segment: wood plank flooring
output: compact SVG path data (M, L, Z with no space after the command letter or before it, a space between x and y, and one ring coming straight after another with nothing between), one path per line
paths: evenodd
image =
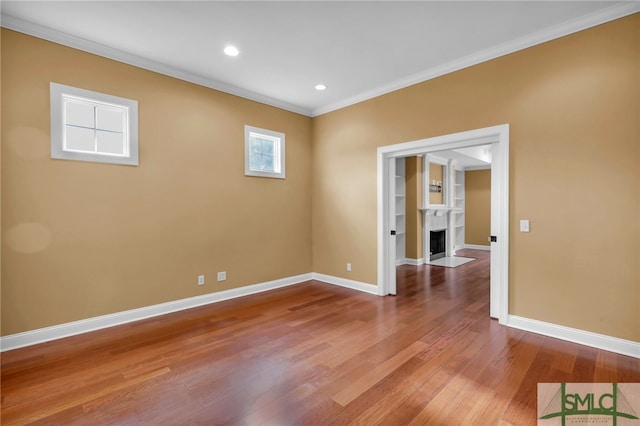
M6 425L40 424L53 425L299 425L379 424L388 425L536 425L536 387L538 382L640 382L640 360L500 326L489 318L489 252L467 250L459 254L479 259L454 269L432 266L403 266L398 269L398 297L379 297L314 281L298 285L4 353L1 362L1 424Z

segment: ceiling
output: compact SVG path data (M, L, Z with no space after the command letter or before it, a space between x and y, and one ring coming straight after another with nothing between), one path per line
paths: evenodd
M459 69L639 11L639 3L634 1L447 1L375 1L328 2L160 1L145 2L117 1L44 2L3 0L1 4L2 26L227 92L310 116L315 116ZM228 57L222 51L227 44L234 44L241 51L238 57ZM313 88L319 82L328 88L320 92Z
M446 150L431 152L429 153L430 157L442 162L446 162L449 160L455 160L455 168L458 170L466 170L489 169L491 168L492 160L492 148L490 144L486 145L476 146L451 150Z

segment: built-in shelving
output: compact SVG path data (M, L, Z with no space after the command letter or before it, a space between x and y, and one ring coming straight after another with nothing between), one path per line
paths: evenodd
M455 235L454 244L454 250L464 247L465 241L465 174L464 170L455 170L454 201L452 212L454 216L453 222Z
M405 158L398 158L396 161L395 182L396 202L395 206L396 232L396 264L400 265L405 263L406 253L406 173Z

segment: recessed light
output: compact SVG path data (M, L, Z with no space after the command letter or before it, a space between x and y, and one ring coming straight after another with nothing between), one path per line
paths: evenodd
M317 84L316 86L315 84L315 89L319 91L322 91L326 89L327 87L326 85L322 84Z
M230 45L226 47L225 46L224 52L226 55L231 56L238 56L240 52L239 51L235 46Z

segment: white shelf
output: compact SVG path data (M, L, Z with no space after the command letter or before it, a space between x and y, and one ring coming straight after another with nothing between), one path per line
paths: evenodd
M395 219L396 217L396 264L402 264L405 262L406 252L406 239L405 235L406 229L406 220L405 216L406 212L405 181L405 167L406 163L404 158L398 158L396 161L396 177L395 181L396 203L395 207L396 209Z
M455 170L455 192L454 196L455 206L453 210L455 214L454 230L455 228L454 245L456 247L462 247L465 243L465 172L462 170Z
M438 211L448 211L452 210L452 208L444 206L429 206L425 207L419 208L420 211L431 211L429 210Z

